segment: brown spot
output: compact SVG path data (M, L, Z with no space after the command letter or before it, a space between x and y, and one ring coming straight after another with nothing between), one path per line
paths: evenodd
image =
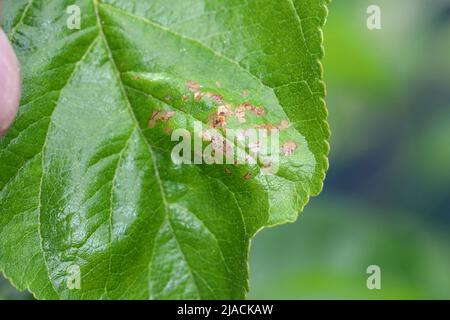
M282 152L285 156L289 156L293 154L293 152L297 149L297 145L295 142L291 141L287 141L283 143L282 148Z
M170 96L166 96L165 99L167 101L171 101L172 99L172 97Z
M226 125L226 117L223 115L217 113L213 113L209 118L210 125L214 128L223 127Z
M140 80L141 78L140 77L136 75L134 78L136 80Z
M158 111L153 111L152 115L149 120L148 123L148 127L151 128L155 127L156 123L158 120L163 121L168 121L175 113L175 111L168 111L156 110Z
M163 111L165 112L161 112L159 118L162 121L168 121L175 113L175 111Z
M189 96L187 95L183 95L182 97L182 101L185 102L187 102L189 100Z
M188 80L190 81L187 81L186 86L191 92L195 93L199 92L201 87L200 86L198 83L192 80Z
M223 96L209 92L208 91L205 95L212 100L217 104L223 104Z
M265 112L264 108L262 107L254 107L256 108L252 109L253 113L258 116L260 116L264 114Z
M229 175L233 174L232 173L231 170L227 167L225 167L224 170L225 173Z
M272 165L273 164L269 161L264 162L262 164L262 168L265 169L269 169Z
M153 111L153 112L148 122L148 126L149 128L153 128L155 126L157 119L159 113L160 113L159 109L158 111Z
M248 180L252 178L252 174L249 172L248 172L242 177L246 180Z
M240 107L244 107L245 109L250 111L254 113L255 115L260 116L264 114L265 112L264 108L262 106L258 106L252 105L252 104L248 102L245 102L238 106Z
M262 161L261 168L262 172L269 173L272 171L272 165L273 165L271 160L266 159Z
M222 105L218 107L218 111L216 112L220 115L227 116L233 115L233 111L231 111L231 105L227 104L226 105Z
M282 130L285 129L289 127L289 121L287 120L282 120L280 124L279 126L278 124L278 129Z
M245 158L245 163L250 164L255 163L255 159L250 156L251 155L246 155Z
M264 108L260 106L256 106L249 103L244 103L244 105L248 111L249 110L252 111L255 115L259 116L264 114Z
M203 93L199 92L195 92L194 97L195 101L199 102L202 98L203 97Z

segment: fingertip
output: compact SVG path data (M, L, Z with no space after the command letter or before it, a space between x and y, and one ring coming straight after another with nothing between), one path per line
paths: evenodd
M19 63L12 47L7 37L0 27L0 137L4 135L14 120L17 112L20 101L21 84Z

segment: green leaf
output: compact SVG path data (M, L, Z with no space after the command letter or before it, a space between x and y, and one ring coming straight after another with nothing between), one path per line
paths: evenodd
M0 143L0 269L18 289L29 289L37 298L60 299L166 299L173 298L228 299L244 298L248 289L248 253L251 236L264 227L294 221L310 197L320 192L327 167L329 129L327 123L320 60L323 54L321 28L326 19L325 0L226 0L108 0L8 1L4 5L4 26L12 41L22 65L23 93L19 115L13 127ZM281 155L280 167L276 175L264 174L258 165L176 165L171 160L172 142L167 132L179 128L191 129L195 119L208 124L208 116L218 108L207 96L206 91L219 95L230 105L246 103L265 108L262 116L249 115L246 123L230 122L230 127L238 128L289 121L290 127L280 132L280 143L293 140L297 147L292 155ZM67 28L66 7L75 3L81 11L81 30ZM74 266L79 268L81 278L80 289L68 289ZM186 84L199 83L205 96L198 102ZM159 113L171 114L161 121L151 121Z

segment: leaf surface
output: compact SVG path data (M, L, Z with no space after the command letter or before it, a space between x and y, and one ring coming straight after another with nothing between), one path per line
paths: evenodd
M58 299L229 299L244 298L248 289L248 260L250 239L260 228L294 221L310 197L320 192L327 167L329 129L327 124L320 60L323 54L321 29L326 17L325 0L226 0L146 0L8 1L4 3L3 25L13 43L22 66L23 94L19 114L13 127L0 142L0 270L20 289L29 289L37 298ZM280 143L294 141L296 148L291 155L281 155L279 171L272 175L264 174L261 165L226 166L222 165L176 165L170 158L175 143L168 133L177 128L193 129L194 121L200 121L206 127L217 107L213 100L218 96L231 105L247 104L264 107L264 114L257 116L248 111L246 122L230 121L229 128L237 128L288 123L288 127L280 132ZM81 30L67 29L67 7L75 3L81 11ZM82 288L69 290L68 281L74 266L79 267ZM188 84L200 84L202 95L198 100Z

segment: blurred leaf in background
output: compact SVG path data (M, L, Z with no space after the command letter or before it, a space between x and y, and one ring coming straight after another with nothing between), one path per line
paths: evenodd
M283 226L258 234L253 245L250 298L259 299L442 299L450 299L450 239L442 232L429 233L427 223L414 221L404 213L395 212L395 219L386 219L384 212L375 209L369 210L366 205L348 199L329 197L324 197L323 201L315 201L300 219L299 223ZM369 290L365 284L369 275L366 271L369 265L378 265L381 269L381 290Z
M0 277L0 300L27 300L32 299L32 298L31 294L25 291L26 292L20 292L15 289L6 279L1 276Z

